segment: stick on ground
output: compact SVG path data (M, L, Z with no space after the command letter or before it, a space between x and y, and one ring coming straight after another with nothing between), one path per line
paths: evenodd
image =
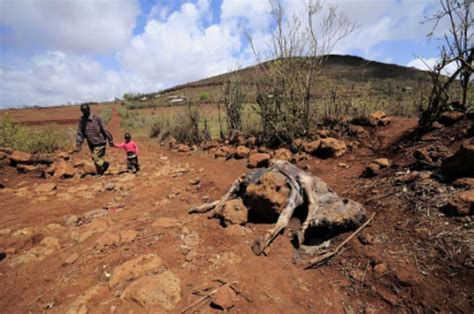
M373 213L370 218L353 233L346 239L333 250L324 254L320 256L318 256L312 259L304 268L305 269L313 268L314 266L318 266L325 262L334 256L338 254L341 249L363 229L368 225L369 225L375 216L375 213Z

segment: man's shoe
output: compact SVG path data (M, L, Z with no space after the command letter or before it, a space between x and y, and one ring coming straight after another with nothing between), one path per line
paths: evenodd
M102 173L105 173L108 169L110 164L108 162L104 162L104 164L102 168Z

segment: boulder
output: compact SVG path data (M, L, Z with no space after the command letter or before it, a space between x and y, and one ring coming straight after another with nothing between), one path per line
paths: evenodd
M316 154L317 151L321 143L321 141L319 140L313 140L315 141L308 142L304 142L302 143L302 147L304 152L310 154Z
M166 271L160 274L149 276L145 276L132 283L129 287L126 288L121 297L123 299L133 300L134 301L145 307L159 306L168 311L173 310L176 305L181 299L181 281L172 271Z
M324 138L326 139L321 139L321 143L317 151L317 155L323 158L328 158L332 157L336 158L341 156L345 154L347 150L347 147L344 141L333 138Z
M10 161L12 165L12 166L16 166L19 163L31 164L32 163L35 161L35 156L29 153L18 151L13 151L11 155L8 157L10 157Z
M391 120L384 112L380 111L375 111L369 115L369 120L373 126L385 126L389 124L390 124Z
M416 160L414 167L416 169L430 169L439 168L441 165L443 160L452 154L449 149L443 145L434 144L415 150L413 153L413 155Z
M39 193L49 193L55 190L57 186L56 185L55 183L45 183L37 186L35 190Z
M74 176L75 174L75 170L74 165L62 159L56 164L56 170L54 174L55 177L63 179L70 178Z
M447 177L452 180L463 177L474 177L474 144L466 142L461 145L461 146L457 152L452 156L447 158L442 162L441 169L442 173Z
M463 112L455 111L446 111L448 112L443 112L440 116L438 120L438 122L446 126L450 126L463 119L464 115L464 113Z
M474 189L474 178L459 178L453 182L453 186L458 188L469 189Z
M235 158L238 159L248 158L248 157L250 153L250 149L245 146L238 146L236 149Z
M245 224L248 220L248 211L247 207L243 204L242 199L238 198L225 202L223 208L217 213L222 219L222 221L225 226L234 225L241 225Z
M191 151L191 147L189 145L183 144L178 144L177 148L178 152L185 153L189 152Z
M165 267L160 257L151 253L142 255L132 260L130 260L118 266L113 270L112 275L109 281L109 287L112 288L125 285L126 283L135 279L143 276L147 274L156 274L163 271Z
M474 189L471 190L459 192L452 195L443 209L447 214L460 216L463 215L470 215L474 214Z
M267 153L254 153L249 156L249 161L248 166L249 168L266 167L271 158L271 155Z
M273 157L275 159L284 160L288 161L291 160L293 153L292 155L291 151L285 148L281 148L276 150Z

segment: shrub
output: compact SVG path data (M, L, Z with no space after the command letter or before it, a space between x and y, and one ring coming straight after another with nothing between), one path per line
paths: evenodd
M70 128L65 132L64 130L56 125L50 125L34 127L29 127L23 126L8 116L7 116L0 119L0 146L7 147L23 151L34 153L50 153L60 149L70 149L73 141L74 130Z
M103 122L107 124L111 119L112 115L112 109L108 107L102 109L99 115Z
M199 94L199 97L200 101L208 101L209 99L209 93L207 92L203 92Z

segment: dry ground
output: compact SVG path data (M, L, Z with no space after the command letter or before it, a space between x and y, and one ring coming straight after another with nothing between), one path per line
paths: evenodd
M13 167L0 167L0 181L6 188L1 193L0 248L8 253L0 263L0 307L6 313L50 311L54 313L75 312L85 309L95 313L165 312L161 307L144 307L130 299L117 297L115 289L109 289L108 278L115 268L125 262L147 253L153 253L160 257L168 269L180 278L181 298L169 311L178 312L199 298L192 292L212 285L216 277L238 282L236 286L252 303L240 295L231 311L244 313L359 312L473 312L473 270L465 265L465 249L461 244L458 248L464 255L451 252L449 242L440 247L438 240L460 228L472 228L471 220L449 218L436 211L428 219L425 212L407 211L408 203L398 194L390 195L380 179L361 179L359 175L370 160L384 155L365 148L359 148L338 159L311 159L308 164L311 173L320 177L341 195L350 197L364 204L368 213L377 212L375 220L358 239L352 240L347 251L317 269L305 270L296 262L303 257L295 251L286 235L280 236L272 243L268 256L253 256L250 247L251 242L269 226L251 223L246 227L222 228L217 221L187 214L187 209L208 199L217 199L225 192L236 177L246 171L245 162L236 160L214 160L209 154L199 151L183 154L170 151L150 139L138 139L142 169L138 175L120 174L55 181L57 188L53 193L36 192L37 187L46 180L16 174ZM412 119L395 119L390 126L379 130L376 140L388 147L417 122ZM45 112L48 120L76 120L79 112L76 107L64 109L46 109L24 112L24 121L38 121L45 118L38 113ZM120 150L108 149L108 157L115 170L125 167L124 153ZM121 138L119 115L115 109L109 126L115 137ZM79 225L71 224L72 215L84 217L86 223ZM403 165L406 155L385 155ZM349 233L337 235L331 246L343 240ZM88 159L88 151L84 150L73 159ZM200 309L203 313L219 311L207 306ZM200 185L190 185L189 180L199 178ZM339 167L344 162L349 168Z

